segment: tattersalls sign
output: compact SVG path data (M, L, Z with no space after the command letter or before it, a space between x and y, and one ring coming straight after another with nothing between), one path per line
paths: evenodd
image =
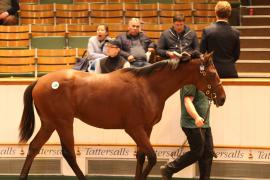
M17 147L9 146L0 146L0 157L11 157L16 156L18 148Z
M136 150L136 146L122 146L116 145L118 146L96 145L92 146L86 145L81 145L79 146L75 146L75 151L77 156L83 158L83 157L90 158L88 157L95 158L113 158L117 159L128 158L135 158ZM270 149L257 149L235 148L222 148L216 147L215 150L217 157L215 160L245 161L255 161L270 162ZM12 158L25 157L27 153L28 149L27 145L24 146L20 145L0 145L0 158ZM154 146L158 159L169 159L167 160L173 159L181 154L181 150L177 147L168 147ZM61 145L45 145L40 151L37 157L62 157L61 149ZM183 151L187 151L189 147L185 147Z

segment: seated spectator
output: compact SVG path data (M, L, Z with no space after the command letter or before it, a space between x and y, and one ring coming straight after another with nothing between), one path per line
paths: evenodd
M181 14L173 16L173 24L171 28L163 32L160 37L157 48L157 54L161 56L164 60L169 58L173 59L177 58L177 53L180 54L184 52L186 52L192 54L192 51L199 50L198 40L197 37L196 32L192 30L186 25L185 24L185 16Z
M121 45L118 41L114 40L113 41L109 41L106 45L107 53L106 51L107 57L103 58L96 62L96 66L95 71L97 73L109 73L116 70L123 68L130 67L130 63L120 55L120 49Z
M105 45L110 39L109 35L109 31L108 26L104 24L101 24L97 26L97 35L90 38L89 37L87 52L87 57L90 59L95 59L102 58L106 57L105 52L106 52Z
M18 24L18 22L17 13L20 8L19 9L19 4L17 0L1 0L0 3L0 25L14 25Z
M128 31L120 35L116 38L119 41L121 45L121 50L120 54L129 61L132 66L137 67L141 67L146 65L150 63L147 62L147 58L146 54L148 51L153 52L155 51L155 45L151 40L150 38L146 36L143 32L139 31L141 30L141 24L140 20L136 18L132 18L129 22L128 27Z
M238 59L240 55L240 37L239 39L240 34L238 30L230 26L228 20L231 14L231 6L229 2L225 1L219 1L215 7L216 18L216 22L207 27L203 30L201 44L200 48L202 53L209 52L213 52L213 61L218 73L221 78L237 78L238 76L237 70L235 64Z

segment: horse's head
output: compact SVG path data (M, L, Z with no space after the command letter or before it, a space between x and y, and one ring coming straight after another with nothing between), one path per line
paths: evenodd
M213 53L208 53L210 54L206 54L201 58L199 67L198 71L200 72L200 79L197 84L197 88L204 92L209 99L214 101L214 104L217 106L221 106L224 104L226 97L226 95L224 89L222 85L218 74L213 63L212 59Z

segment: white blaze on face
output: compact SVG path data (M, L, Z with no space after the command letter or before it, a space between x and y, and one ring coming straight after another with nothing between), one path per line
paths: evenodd
M53 81L51 85L52 89L56 90L57 89L59 88L59 82L55 81Z

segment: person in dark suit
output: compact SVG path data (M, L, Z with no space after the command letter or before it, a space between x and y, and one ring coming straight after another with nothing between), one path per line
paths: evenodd
M201 43L200 48L201 53L209 52L207 53L214 52L213 57L214 64L220 77L223 78L234 78L238 77L236 68L235 63L238 59L240 55L240 46L239 31L229 25L228 20L231 14L231 5L226 1L220 1L215 5L215 10L217 21L204 29L203 31Z

